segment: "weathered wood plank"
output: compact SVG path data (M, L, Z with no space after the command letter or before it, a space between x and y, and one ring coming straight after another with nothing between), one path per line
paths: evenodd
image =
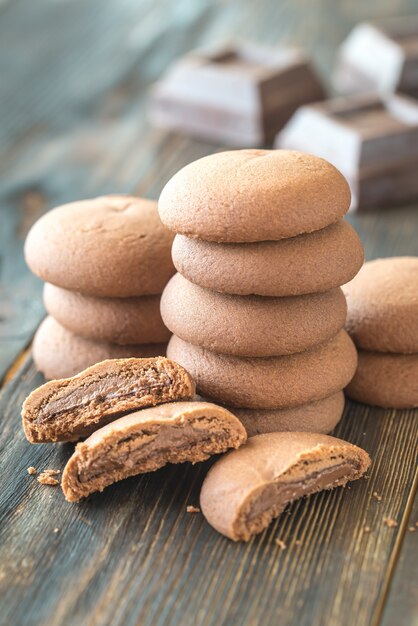
M418 532L418 500L416 496L418 488L418 469L417 467L414 483L410 493L409 506L406 507L403 517L403 527L404 537L393 566L394 575L388 583L388 593L386 601L382 607L383 613L382 626L410 626L418 623L418 588L416 583Z
M337 434L368 449L374 461L369 477L343 490L320 494L296 504L264 533L246 545L232 543L212 530L199 515L186 514L186 505L198 503L199 488L208 464L167 468L152 474L127 480L77 506L66 503L59 488L42 486L25 471L28 466L62 469L73 448L69 445L30 446L20 430L19 407L27 392L40 380L28 361L13 382L6 387L0 401L2 419L0 475L0 588L3 623L36 624L172 624L280 624L339 625L351 624L354 614L358 623L371 624L384 587L385 573L402 526L390 530L383 522L386 517L400 521L414 482L418 421L412 412L373 410L352 403ZM281 538L288 547L282 552L273 540Z

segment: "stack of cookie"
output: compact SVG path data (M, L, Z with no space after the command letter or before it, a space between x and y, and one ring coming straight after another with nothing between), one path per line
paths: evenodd
M104 197L63 205L46 214L34 224L28 235L25 245L25 257L31 271L45 281L44 302L49 315L40 326L35 336L33 347L33 355L36 367L48 379L69 377L95 363L110 358L157 356L164 354L170 334L162 321L159 309L161 292L174 271L170 252L173 236L161 223L155 202L134 197L121 195Z
M244 422L249 435L280 430L331 431L341 417L344 401L342 390L353 377L357 361L356 349L345 331L346 302L340 286L352 278L363 264L363 250L356 232L342 218L350 204L349 188L343 176L331 164L317 157L292 151L241 150L217 154L199 160L185 167L170 180L162 192L159 203L160 217L166 226L177 233L173 246L173 260L178 272L167 285L161 300L161 312L165 324L174 334L168 346L167 355L185 367L196 380L198 393L233 408Z
M366 263L356 277L343 288L347 298L348 312L346 328L359 350L358 368L354 377L347 389L347 395L357 401L386 408L407 408L418 407L418 257L395 257L383 259L379 259Z

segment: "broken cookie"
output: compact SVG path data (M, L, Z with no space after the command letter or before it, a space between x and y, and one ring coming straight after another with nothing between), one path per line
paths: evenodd
M121 418L98 430L85 441L77 445L75 452L66 465L62 479L62 488L67 501L75 502L124 478L156 470L169 463L198 462L205 460L212 455L224 452L230 448L237 448L245 442L247 437L245 429L234 415L227 410L214 404L203 402L175 402L135 412Z
M280 432L260 435L248 439L247 444L237 451L232 451L221 458L212 466L202 486L200 504L203 515L216 530L235 541L248 541L252 536L261 532L283 511L287 504L301 497L323 490L345 485L348 481L360 478L370 465L370 458L364 450L345 441L323 434L295 432Z
M163 403L191 399L195 392L194 382L186 370L176 363L163 357L154 358L134 358L107 360L88 368L72 378L51 381L33 391L24 402L22 412L23 425L27 439L32 443L72 441L88 436L93 432L124 414L129 412Z

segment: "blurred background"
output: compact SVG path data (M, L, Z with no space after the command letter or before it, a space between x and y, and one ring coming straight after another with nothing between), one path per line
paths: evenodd
M174 60L193 49L213 45L237 37L268 45L293 45L305 48L332 95L331 78L339 45L359 21L395 16L408 16L418 13L418 0L287 0L0 0L0 327L1 379L14 357L27 343L44 313L41 301L41 284L25 267L22 251L23 240L32 223L46 210L62 203L106 193L124 192L157 198L165 183L182 165L223 147L151 127L148 116L149 88ZM405 236L415 210L410 207L387 211L352 217L360 234L367 228L366 256L374 257L373 241L383 241L392 228L391 245L386 254L417 254L416 241Z

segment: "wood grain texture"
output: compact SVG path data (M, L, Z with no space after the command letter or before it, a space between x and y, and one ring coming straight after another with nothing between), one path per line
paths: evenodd
M66 503L59 487L42 486L26 471L28 467L62 469L72 450L72 445L33 446L27 443L20 428L19 407L28 391L40 382L29 360L2 394L0 410L3 417L0 441L0 590L4 623L33 624L196 624L269 624L352 625L353 614L360 624L372 623L385 589L385 574L402 528L402 518L414 481L418 424L411 411L387 412L350 404L337 435L364 447L374 460L368 479L356 482L347 488L320 494L295 504L261 535L246 545L232 543L212 530L200 514L187 514L186 505L198 503L200 485L209 464L174 466L120 483L78 505ZM386 517L396 520L399 526L390 530L383 522ZM277 537L288 546L283 551L274 543Z
M59 488L42 486L25 471L30 466L62 469L73 448L69 445L31 446L24 439L19 416L21 401L41 380L27 359L0 394L0 624L37 625L223 625L289 624L326 626L360 624L409 624L417 619L416 585L412 585L418 533L404 532L413 502L417 444L418 412L387 412L351 404L337 434L366 448L374 459L370 477L348 488L297 503L262 535L246 545L235 545L214 532L199 514L186 514L187 504L198 504L199 488L208 464L167 468L117 485L77 506L65 502ZM193 48L237 36L271 44L280 42L305 46L327 81L337 46L359 19L418 12L416 0L374 0L336 4L335 0L229 1L151 0L10 0L0 3L0 63L3 70L0 93L0 380L27 344L43 314L40 282L25 269L22 250L24 236L31 224L45 210L60 203L110 192L130 192L156 198L169 177L183 165L222 147L151 129L147 120L147 88L176 57ZM365 245L367 259L398 254L418 254L417 204L350 216ZM398 520L398 528L390 529L382 524L384 516ZM288 547L282 552L273 539L282 539Z

